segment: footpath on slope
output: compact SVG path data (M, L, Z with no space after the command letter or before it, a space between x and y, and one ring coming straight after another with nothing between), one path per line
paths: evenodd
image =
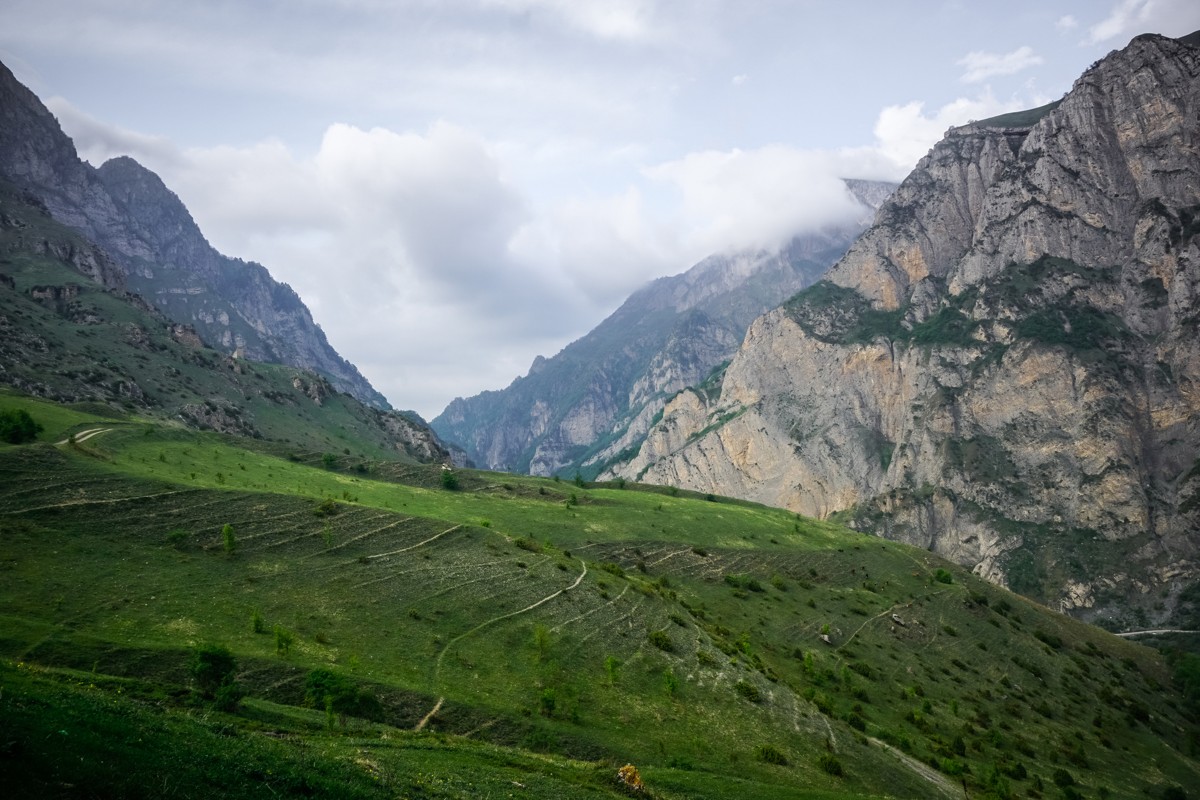
M446 653L456 644L466 638L491 625L525 613L546 603L567 591L575 589L587 575L587 564L580 559L583 569L579 575L571 585L558 590L521 609L489 619L449 641L437 656L434 667L434 686L438 683L441 665ZM439 697L433 709L423 717L414 729L420 731L443 705L445 697Z

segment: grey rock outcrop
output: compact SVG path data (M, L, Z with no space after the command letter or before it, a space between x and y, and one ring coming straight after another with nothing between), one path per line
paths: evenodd
M753 499L821 517L837 517L865 531L917 544L973 567L981 574L1082 617L1120 626L1169 617L1178 594L1200 576L1200 54L1188 41L1143 35L1091 67L1058 104L951 129L880 210L876 222L818 285L755 321L718 386L689 390L672 400L638 452L606 474Z
M550 475L581 471L592 475L639 443L670 397L686 387L703 381L734 354L750 321L811 282L832 263L870 222L879 203L895 185L868 181L847 181L847 191L861 203L861 217L840 226L797 238L779 253L752 252L710 257L682 274L657 280L635 293L593 331L552 358L537 357L527 374L504 389L453 401L431 424L443 439L461 444L473 461L487 468Z
M211 247L178 197L154 174L129 157L115 158L97 169L80 160L70 139L35 95L17 81L8 69L0 64L0 177L20 188L55 219L67 225L96 246L54 256L73 262L81 272L110 288L126 288L143 296L171 319L192 326L208 345L228 353L239 352L249 358L314 370L328 377L335 387L375 407L388 408L388 403L351 364L334 350L302 301L290 287L274 280L263 266L220 255Z

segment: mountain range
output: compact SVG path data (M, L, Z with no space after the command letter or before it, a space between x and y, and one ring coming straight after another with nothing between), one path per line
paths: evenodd
M878 181L845 180L846 190L859 204L859 218L794 238L782 249L710 256L682 274L658 279L631 295L617 310L589 333L550 358L537 357L528 373L504 389L454 401L430 423L442 438L462 446L473 462L485 468L541 475L594 475L640 441L669 398L686 387L697 384L721 368L735 352L752 320L811 283L826 270L864 229L895 185Z
M952 128L883 205L875 223L819 283L756 320L720 380L676 396L637 450L604 475L724 493L848 523L858 529L931 549L989 578L1071 613L1118 628L1167 621L1200 575L1200 180L1200 39L1145 35L1093 65L1058 103Z
M156 175L128 157L115 158L96 168L80 159L71 140L36 96L0 63L0 176L37 200L51 216L98 247L99 256L80 255L82 269L103 286L137 293L174 321L191 326L205 343L223 352L258 361L288 364L313 371L328 379L333 386L380 410L391 408L386 399L331 346L304 303L290 287L274 280L263 266L222 255L211 247L178 197Z
M781 252L719 256L642 289L596 330L501 391L455 402L436 424L457 427L480 462L554 478L462 468L424 421L386 405L328 345L300 300L259 266L217 255L161 180L128 158L87 166L36 98L0 71L0 558L0 786L15 797L244 797L813 798L1187 797L1200 780L1200 595L1195 547L1200 500L1197 326L1200 322L1200 38L1143 37L1093 66L1058 104L952 129L900 186L847 182L865 206L859 226L795 240ZM1114 627L1170 620L1186 631L1105 631L1037 602Z

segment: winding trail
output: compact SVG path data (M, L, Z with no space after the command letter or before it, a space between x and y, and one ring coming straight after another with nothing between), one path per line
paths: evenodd
M439 682L440 670L445 655L455 645L464 639L493 624L518 616L534 609L552 600L567 591L575 589L586 576L588 571L586 562L580 559L583 569L579 575L571 585L563 588L521 609L489 619L472 628L447 642L438 655L434 666L433 685L437 686ZM437 701L434 707L418 724L416 730L421 730L443 705L445 699L442 695Z
M368 559L376 559L407 552L422 546L463 527L460 523L418 543L399 549L383 553L367 556ZM411 518L401 521L406 522ZM360 536L355 539L363 537Z
M74 435L74 442L78 444L83 442L95 436L111 431L113 428L98 428L86 430ZM56 446L61 446L69 444L72 438L71 436L56 443Z
M1144 635L1184 634L1200 634L1200 631L1192 630L1166 629L1154 629L1150 630L1138 630L1116 633L1115 635L1119 637L1128 637Z
M944 797L957 798L961 793L960 788L935 769L880 740L872 737L867 737L871 744L880 747L894 757L906 767L924 779L939 791Z

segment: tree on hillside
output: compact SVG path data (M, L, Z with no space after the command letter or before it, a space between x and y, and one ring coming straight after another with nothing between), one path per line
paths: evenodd
M0 440L12 444L19 444L34 441L39 433L43 431L43 426L35 421L24 409L0 411Z

